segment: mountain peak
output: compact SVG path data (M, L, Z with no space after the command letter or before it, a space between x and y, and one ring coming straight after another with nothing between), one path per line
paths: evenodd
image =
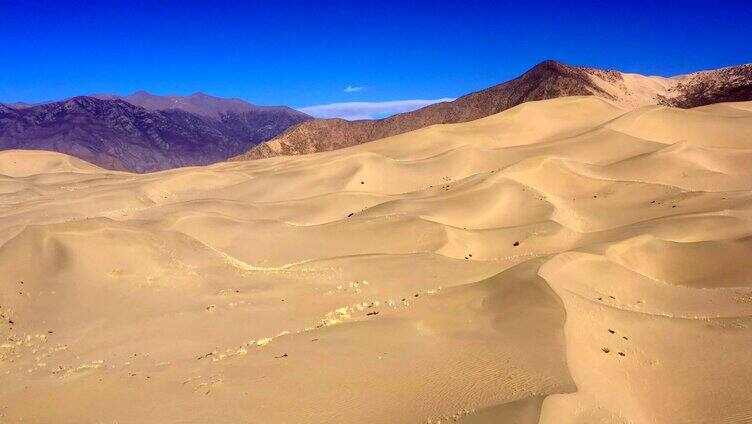
M19 110L0 105L0 150L21 148L58 151L76 156L105 168L141 172L161 170L180 166L209 164L240 154L255 145L271 138L293 125L311 118L302 114L274 108L254 108L247 104L238 104L222 99L189 102L190 98L176 96L166 97L135 94L127 97L99 98L91 96L77 96L61 101L48 103ZM255 113L228 113L223 111L233 107L252 109ZM205 112L204 116L192 112L191 108Z
M64 105L69 106L73 106L73 105L77 106L86 107L96 104L101 101L101 100L88 96L78 96L67 99L63 103Z
M434 124L455 123L464 122L495 114L525 102L569 96L596 96L627 107L636 107L653 104L662 104L687 108L720 102L752 100L752 69L743 65L671 78L653 77L631 74L627 77L620 71L570 65L559 61L549 59L540 62L515 79L458 98L451 102L433 104L420 109L379 120L347 121L337 120L314 120L301 123L279 135L269 142L256 146L250 151L236 158L240 160L280 155L302 154L337 149L403 133Z
M551 72L560 74L563 73L572 73L581 72L585 70L585 68L583 68L567 64L566 63L550 59L542 61L531 68L525 74L532 73L551 73Z
M572 66L563 62L552 59L545 59L533 67L535 68L539 67L552 66L565 66L567 67Z

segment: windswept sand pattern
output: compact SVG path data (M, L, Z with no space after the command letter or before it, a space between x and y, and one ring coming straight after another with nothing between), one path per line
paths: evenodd
M476 121L430 127L346 149L312 155L227 163L138 175L103 170L55 152L0 151L0 422L22 422L477 423L740 423L752 421L752 227L752 103L729 103L684 110L661 106L626 109L594 97L570 97L525 104Z

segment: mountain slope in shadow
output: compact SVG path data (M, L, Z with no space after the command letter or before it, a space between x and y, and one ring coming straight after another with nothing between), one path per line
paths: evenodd
M204 165L221 161L245 151L257 144L273 137L293 125L311 119L308 115L285 107L263 107L252 105L237 99L224 99L198 94L186 97L171 96L163 97L141 93L121 98L111 95L81 96L58 102L18 107L0 105L0 150L17 149L50 150L72 155L108 169L138 172L149 172L185 166Z

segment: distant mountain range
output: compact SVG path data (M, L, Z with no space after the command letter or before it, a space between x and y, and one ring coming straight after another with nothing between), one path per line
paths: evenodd
M21 149L52 150L72 155L108 169L147 172L185 166L210 164L235 156L301 122L312 119L309 115L287 107L256 106L238 99L225 99L198 93L188 96L155 96L142 91L129 96L102 94L76 97L62 101L37 104L16 103L11 105L0 105L0 150Z
M288 107L255 106L239 99L225 99L198 93L188 96L157 96L141 91L128 96L98 94L39 104L18 103L0 106L0 150L15 149L51 150L75 156L105 168L138 172L148 172L184 166L203 165L226 160L247 160L282 155L294 155L333 150L403 133L436 124L465 122L495 114L525 102L566 96L593 95L630 107L658 104L687 108L720 102L752 100L752 65L743 65L668 78L652 77L571 65L553 61L543 61L516 79L447 102L434 104L418 110L378 120L347 121L340 119L316 119Z
M251 104L243 100L235 98L219 98L198 92L188 96L157 96L144 91L138 91L128 96L119 96L111 94L95 94L91 96L104 100L122 100L131 104L142 107L148 110L180 110L202 116L214 118L220 118L225 115L232 114L255 113L284 112L297 116L308 116L303 113L285 106L260 106Z
M595 95L626 106L638 107L643 105L658 104L687 108L720 102L752 100L752 65L743 65L668 78L643 76L616 71L574 66L554 61L543 61L516 79L459 98L454 101L434 104L415 111L399 114L385 119L350 121L339 119L317 119L304 122L293 127L269 141L259 144L248 152L231 160L247 160L282 155L294 155L333 150L399 134L435 124L466 122L495 114L525 102L568 96Z

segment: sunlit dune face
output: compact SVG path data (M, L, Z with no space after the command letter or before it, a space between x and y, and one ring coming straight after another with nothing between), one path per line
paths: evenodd
M752 347L752 105L735 102L687 110L655 106L629 108L590 96L531 102L473 122L433 126L334 152L178 169L150 174L115 173L55 152L0 151L0 422L374 422L449 422L614 423L746 422L751 415Z

